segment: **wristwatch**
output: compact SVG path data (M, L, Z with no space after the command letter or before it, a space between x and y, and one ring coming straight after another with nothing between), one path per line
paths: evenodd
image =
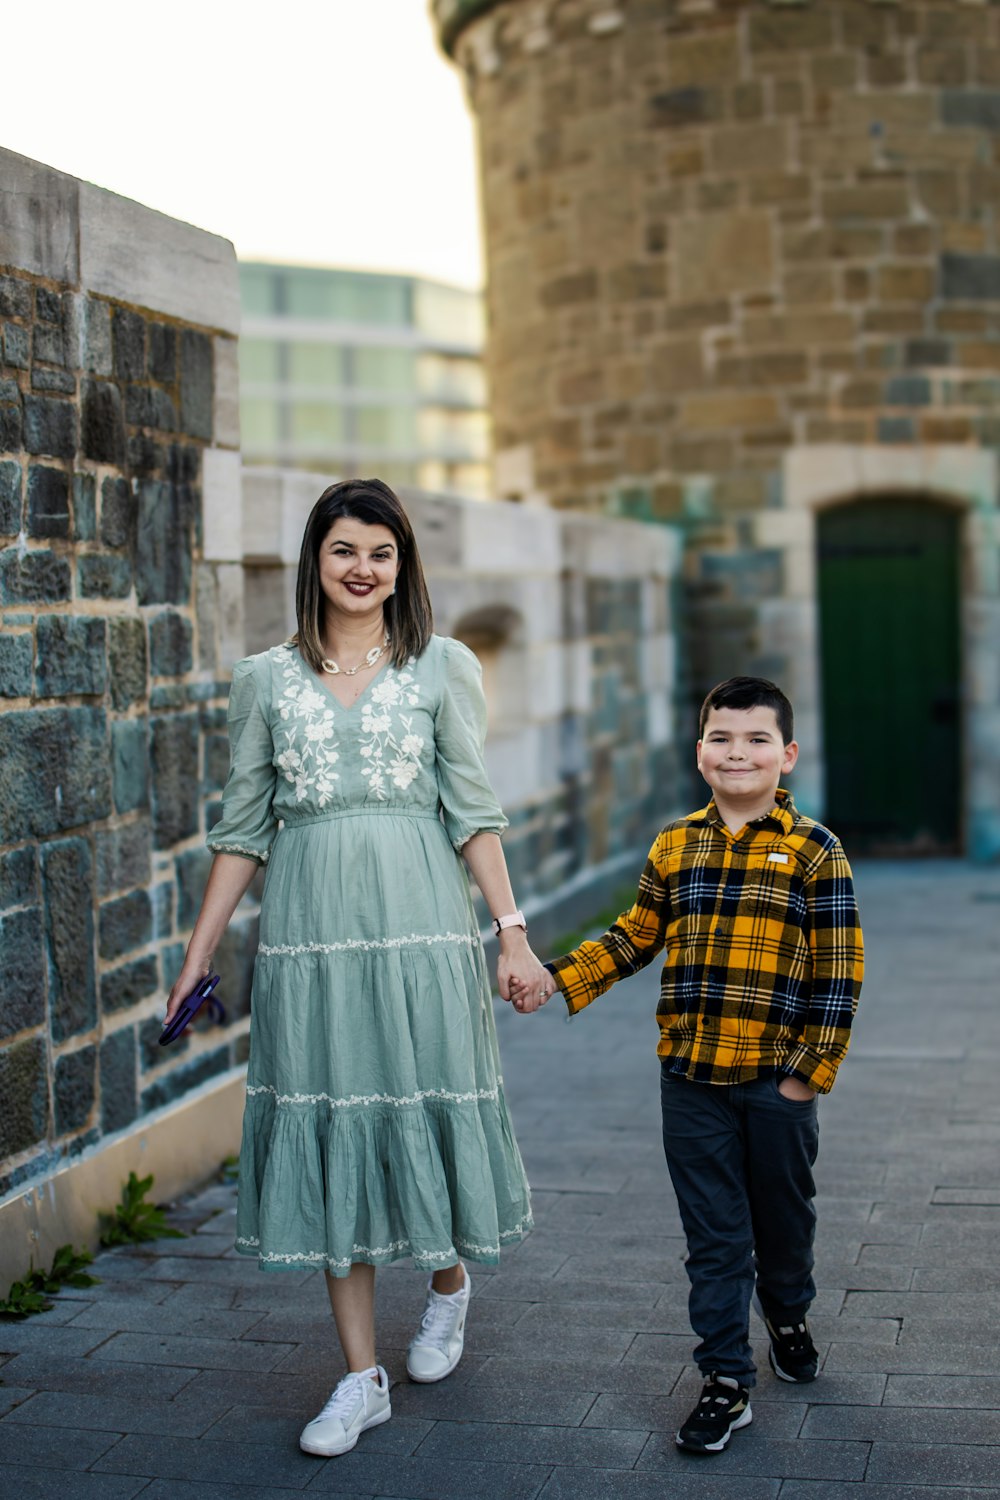
M503 929L518 926L526 932L527 924L522 912L518 910L513 913L492 919L495 933L499 936Z

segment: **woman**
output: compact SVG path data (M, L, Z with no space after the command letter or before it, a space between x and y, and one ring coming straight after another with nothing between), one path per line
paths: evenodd
M181 974L169 995L167 1019L211 966L212 955L259 865L267 864L252 1001L251 1037L235 1246L266 1269L323 1267L348 1373L299 1439L304 1451L330 1456L353 1449L361 1432L390 1418L389 1380L375 1357L374 1268L407 1255L431 1274L423 1317L406 1359L411 1379L434 1382L452 1372L461 1356L471 1280L462 1260L496 1264L501 1244L518 1240L531 1226L528 1188L504 1102L487 975L461 852L496 920L499 992L517 1005L552 982L529 949L499 842L505 822L483 768L485 709L478 663L464 645L432 634L431 607L411 526L395 494L377 479L331 485L315 505L303 537L296 596L298 630L292 641L236 664L230 698L231 765L220 821L207 842L216 855Z

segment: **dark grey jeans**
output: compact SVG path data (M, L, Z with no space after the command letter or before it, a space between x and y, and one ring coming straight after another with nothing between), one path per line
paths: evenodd
M753 1386L756 1370L749 1340L749 1309L755 1286L765 1312L788 1322L803 1318L816 1292L812 1275L815 1223L813 1167L818 1149L817 1100L797 1102L778 1093L779 1074L770 1074L737 1086L700 1084L673 1075L661 1068L661 1098L664 1149L687 1240L690 1324L700 1339L693 1356L703 1374L717 1372Z

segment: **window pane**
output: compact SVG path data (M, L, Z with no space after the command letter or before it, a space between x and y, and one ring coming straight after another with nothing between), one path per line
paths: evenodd
M276 402L245 396L240 402L241 435L244 446L258 448L264 445L275 447L278 440L278 408Z
M288 363L290 384L339 389L344 385L344 352L340 346L317 343L293 342L288 345Z
M302 402L293 404L290 411L292 439L314 444L321 442L337 443L343 438L344 424L342 409L334 405L315 402Z
M275 383L279 379L278 364L278 346L276 342L262 339L244 338L239 341L239 357L240 377L242 381L253 382Z
M416 357L413 351L381 348L359 347L351 351L353 374L352 384L363 389L380 390L413 391L416 375Z
M436 354L425 354L419 359L418 380L420 392L431 400L446 401L472 406L484 406L486 402L485 372L477 359L444 356Z
M395 448L412 448L416 442L416 425L414 409L404 406L381 406L377 407L361 407L356 411L357 434L361 443L367 445L382 445Z
M408 324L410 320L410 283L407 278L374 276L345 272L304 269L284 271L285 310L290 316L379 324Z
M240 265L239 274L242 307L245 312L261 315L267 315L275 312L275 292L276 272L269 267L252 265Z
M419 329L431 338L444 342L480 348L484 342L485 322L482 299L478 294L431 283L419 282L415 288L415 320Z

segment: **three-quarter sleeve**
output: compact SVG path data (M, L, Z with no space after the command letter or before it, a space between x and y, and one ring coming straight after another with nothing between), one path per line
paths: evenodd
M277 819L273 811L276 771L272 762L274 751L266 707L261 702L261 687L253 658L235 664L228 706L228 727L230 743L230 768L223 794L223 815L206 842L213 852L233 853L252 859L261 864L266 864L277 828Z
M436 774L446 830L454 847L460 851L470 838L481 832L500 833L508 826L487 775L484 760L487 714L480 664L472 652L457 640L447 640L442 655L442 677L435 719Z

